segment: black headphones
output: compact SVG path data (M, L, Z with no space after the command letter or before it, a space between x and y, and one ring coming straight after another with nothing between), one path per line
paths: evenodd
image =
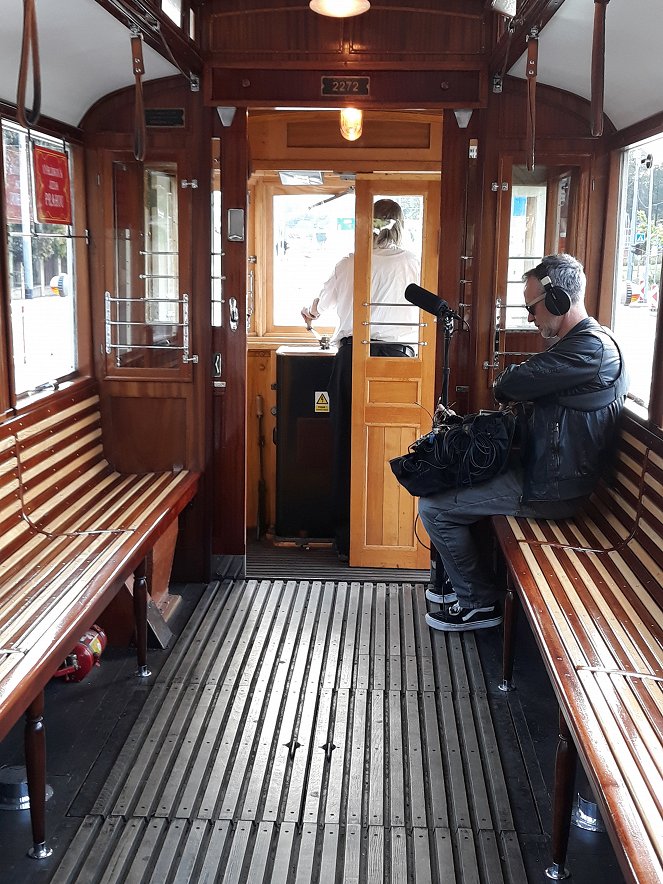
M534 275L540 280L545 292L545 307L548 312L553 315L560 316L566 314L569 310L571 306L571 299L566 290L559 286L553 284L549 276L545 263L540 263L533 271Z

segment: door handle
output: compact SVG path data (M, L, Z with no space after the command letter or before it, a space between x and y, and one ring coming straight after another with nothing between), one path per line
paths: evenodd
M237 330L239 322L239 312L236 298L232 297L228 300L229 308L229 322L230 330L234 332Z

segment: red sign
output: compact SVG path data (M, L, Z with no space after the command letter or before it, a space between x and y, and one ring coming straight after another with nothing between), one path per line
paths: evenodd
M65 224L71 224L72 220L68 156L63 153L35 146L33 150L34 169L36 188L36 196L37 220L44 223Z

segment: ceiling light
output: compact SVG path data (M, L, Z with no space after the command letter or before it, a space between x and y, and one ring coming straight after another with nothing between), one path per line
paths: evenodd
M362 135L363 125L363 114L361 110L353 107L342 108L340 115L340 131L343 138L349 141L355 141Z
M312 11L325 16L340 18L345 18L355 16L364 13L369 10L370 6L369 0L310 0L309 6Z

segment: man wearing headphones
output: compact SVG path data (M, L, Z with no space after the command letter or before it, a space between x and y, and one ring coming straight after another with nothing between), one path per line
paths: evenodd
M611 334L586 313L584 302L586 280L582 265L569 254L545 256L539 265L523 274L525 305L529 317L544 338L554 342L550 348L504 370L495 381L494 393L498 403L521 402L527 416L518 462L514 457L507 470L483 484L447 491L419 500L419 514L444 566L446 580L441 592L429 589L426 597L445 606L441 611L427 613L426 620L431 627L445 631L466 631L498 625L502 619L498 603L500 592L481 559L469 527L483 517L498 514L556 519L572 516L583 499L592 492L612 451L617 422L629 386L619 347Z

